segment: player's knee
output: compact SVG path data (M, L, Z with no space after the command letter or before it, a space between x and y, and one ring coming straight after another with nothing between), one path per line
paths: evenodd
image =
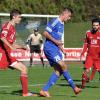
M56 75L60 77L62 73L59 71L55 71Z
M61 68L62 66L62 71L68 70L67 69L67 65L63 62L62 61Z
M26 66L24 65L22 65L22 68L21 73L27 74L28 70Z

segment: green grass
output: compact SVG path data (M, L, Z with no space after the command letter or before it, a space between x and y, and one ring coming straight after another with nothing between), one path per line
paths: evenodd
M82 47L84 38L85 38L86 31L90 29L91 25L90 22L81 22L79 23L66 23L65 26L64 30L65 28L64 39L65 47Z
M98 73L96 73L95 79L91 82L87 84L86 88L82 91L82 93L76 96L73 92L71 88L70 88L68 84L64 79L62 76L57 82L49 91L52 97L51 98L37 97L24 97L20 96L20 90L21 88L19 78L19 72L15 70L9 70L11 69L4 71L0 71L0 100L48 100L46 99L53 100L85 100L99 100L100 98L100 81L98 81ZM54 70L50 67L48 67L44 69L40 66L35 66L31 68L29 68L29 89L30 91L39 93L39 92L47 81L53 71ZM83 65L79 63L75 62L71 63L68 63L68 67L71 74L76 84L80 85L81 83L81 77L83 69L82 70ZM6 87L7 86L9 87Z

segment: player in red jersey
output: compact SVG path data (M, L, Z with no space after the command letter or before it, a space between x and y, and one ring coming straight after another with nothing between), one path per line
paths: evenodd
M20 49L24 49L26 48L20 45L14 44L14 43L16 39L16 34L15 25L20 23L21 19L21 12L19 10L13 9L10 13L10 20L7 22L2 26L2 29L0 33L0 69L6 69L10 66L12 68L14 68L20 71L21 72L20 81L21 79L22 91L22 95L25 96L32 96L33 94L28 92L28 80L27 71L27 67L23 64L20 62L15 59L17 58L15 58L10 55L11 51L17 49L22 48Z
M85 69L82 76L82 88L84 88L86 84L86 82L88 79L88 74L90 71L90 70L92 67L99 71L100 71L100 30L99 32L100 23L99 19L93 19L92 22L92 30L88 31L87 30L86 37L82 53L81 54L81 58L83 56L86 51L87 53L85 64Z

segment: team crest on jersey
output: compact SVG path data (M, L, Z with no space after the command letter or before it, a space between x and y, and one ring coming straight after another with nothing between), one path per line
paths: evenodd
M1 32L5 35L3 36L6 36L8 32L5 30L4 30Z

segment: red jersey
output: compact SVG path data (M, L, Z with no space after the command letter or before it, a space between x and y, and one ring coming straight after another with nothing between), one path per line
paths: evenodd
M87 50L88 48L87 55L93 56L93 58L97 58L100 57L100 32L96 32L95 34L92 34L91 31L89 31L86 33L86 37L85 44L87 44Z
M0 40L0 69L5 69L9 67L9 65L10 65L18 60L15 59L17 58L15 58L10 55L11 51L11 49L4 43ZM2 29L0 34L0 38L4 37L11 45L15 42L16 36L16 31L13 25L9 24L9 22L5 23L2 27Z
M8 25L8 22L6 23L2 26L2 30L0 34L0 38L5 37L7 41L11 44L13 44L15 42L16 36L16 31L14 26L12 25Z

